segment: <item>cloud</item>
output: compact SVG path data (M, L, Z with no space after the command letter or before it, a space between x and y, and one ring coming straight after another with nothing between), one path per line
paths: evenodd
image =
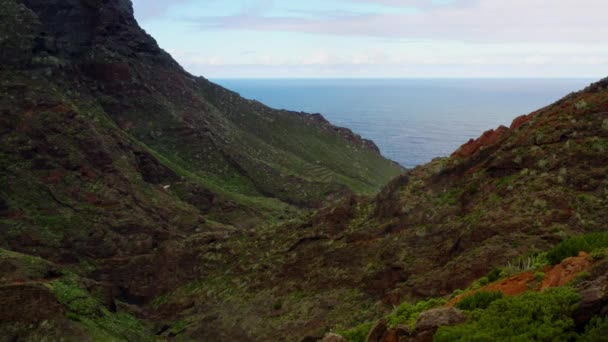
M387 37L392 38L457 40L472 42L591 42L604 43L608 32L605 15L608 10L608 3L604 0L494 0L454 2L431 6L432 2L420 0L405 1L389 0L368 1L364 0L348 0L354 2L379 3L396 6L416 5L422 7L422 11L410 13L333 13L324 16L310 17L294 15L277 16L265 15L263 10L249 11L227 16L210 16L188 19L204 30L232 30L297 32L322 35Z
M133 0L133 4L136 15L138 19L143 20L164 16L171 7L192 1L193 0Z

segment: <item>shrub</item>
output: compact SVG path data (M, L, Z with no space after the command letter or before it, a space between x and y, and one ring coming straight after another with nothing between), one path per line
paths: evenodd
M419 314L430 309L443 305L446 301L445 299L437 298L432 298L425 301L420 301L415 304L405 303L402 304L398 307L390 314L387 317L387 322L390 327L394 327L400 324L404 324L409 326L412 330L414 326Z
M608 317L598 318L600 317L595 317L586 325L585 331L580 337L577 341L586 342L592 342L605 340L608 335Z
M368 322L359 325L355 327L348 330L337 330L336 333L344 337L347 341L352 342L366 342L367 336L372 328L374 324L373 322Z
M560 243L547 253L547 259L552 264L557 264L566 258L578 255L582 251L590 253L596 250L608 247L608 232L602 232L598 233L593 233L581 235L569 238Z
M488 280L490 283L494 282L498 280L502 277L502 270L499 268L495 268L486 276Z
M466 297L456 304L456 307L462 310L472 311L476 309L485 309L493 302L503 297L502 293L497 291L488 292L486 291L481 291L473 294L473 295Z
M567 340L576 336L574 329L574 322L570 316L580 299L579 295L571 288L553 288L543 292L529 292L517 297L505 297L495 300L484 310L476 310L472 312L472 319L464 324L451 327L441 327L435 336L435 341L540 341Z

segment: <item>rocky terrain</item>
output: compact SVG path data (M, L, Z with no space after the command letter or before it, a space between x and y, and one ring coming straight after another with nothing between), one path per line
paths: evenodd
M581 310L563 312L566 332L581 333L594 316L606 314L604 246L576 247L570 258L586 251L581 260L543 259L573 236L607 231L608 215L608 80L604 79L545 108L515 119L510 127L501 127L465 144L452 155L407 171L381 156L375 145L346 129L333 126L320 115L277 111L186 72L137 25L129 0L0 0L0 307L0 334L6 340L143 341L148 340L245 341L295 341L338 340L402 341L438 339L451 340L487 324L482 313L471 316L452 307L487 290L518 296L496 302L517 307L520 300L577 304ZM445 331L440 325L460 325ZM492 305L483 308L491 317Z

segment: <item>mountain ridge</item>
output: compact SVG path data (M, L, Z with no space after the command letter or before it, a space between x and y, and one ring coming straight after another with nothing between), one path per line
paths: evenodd
M608 78L527 116L515 119L511 127L490 131L464 145L452 155L406 171L380 156L377 147L346 129L334 127L321 116L272 109L187 73L136 24L130 0L0 0L0 185L0 305L6 308L0 328L4 336L20 340L58 339L77 340L173 340L314 341L336 327L348 327L381 317L399 303L449 295L520 256L545 251L571 235L605 231L608 186Z

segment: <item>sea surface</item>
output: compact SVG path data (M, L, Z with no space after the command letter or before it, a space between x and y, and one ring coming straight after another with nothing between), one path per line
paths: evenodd
M383 155L407 167L411 167L428 162L436 157L447 156L471 138L476 138L489 129L502 125L509 126L514 117L534 111L550 104L573 91L580 90L593 81L584 79L218 79L213 81L240 94L245 98L257 100L275 108L314 113L320 113L333 124L349 128L365 138L373 140L379 147Z

